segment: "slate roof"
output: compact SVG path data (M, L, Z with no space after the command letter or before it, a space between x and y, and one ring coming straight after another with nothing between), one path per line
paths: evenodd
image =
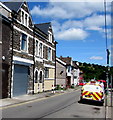
M41 30L43 32L48 35L49 26L50 28L51 26L51 22L46 23L36 24L34 25Z
M79 67L76 63L76 61L73 61L73 66L78 69Z
M16 13L20 7L21 6L23 2L4 2L2 3L10 9L15 11Z
M72 58L70 57L64 57L60 56L60 58L58 59L60 59L68 65L71 65Z
M71 61L72 62L72 66L76 68L78 68L78 67L75 61L72 61L72 57L63 57L61 55L59 59L66 63L67 65L71 65Z

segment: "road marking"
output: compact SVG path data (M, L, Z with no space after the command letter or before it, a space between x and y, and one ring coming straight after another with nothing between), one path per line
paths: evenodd
M5 109L13 107L15 107L23 105L34 102L39 101L46 99L47 98L39 98L41 99L37 99L29 101L25 101L22 103L15 103L12 105L1 107L0 108L1 109Z
M31 103L36 102L47 99L58 96L63 95L71 92L67 92L65 93L59 93L55 95L48 97L39 98L32 100L28 101L24 101L21 103L15 103L12 105L1 107L0 106L0 111L2 109L6 109L19 106ZM79 91L81 89L78 89L74 91L70 91L72 92Z

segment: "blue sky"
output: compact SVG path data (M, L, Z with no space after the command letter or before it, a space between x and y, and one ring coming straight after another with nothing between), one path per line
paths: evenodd
M105 25L104 18L105 18L104 13L104 3L102 2L39 2L35 1L37 2L32 2L31 1L28 3L29 7L32 17L34 24L41 23L51 22L52 24L55 40L58 42L57 47L57 57L62 56L66 57L69 56L73 58L73 60L81 62L93 63L95 64L106 65L106 49L105 40L104 23ZM111 42L110 44L111 38L111 28L110 30L111 22L111 13L110 15L111 8L111 4L107 2L107 21L108 41L108 48L111 49Z
M63 57L69 56L73 58L73 60L81 62L93 63L95 64L106 65L106 48L105 41L104 22L104 3L100 2L50 2L41 2L43 3L37 2L30 2L29 4L30 10L34 23L40 23L47 22L51 21L52 22L55 39L58 43L57 48L57 56L65 56ZM107 3L107 17L108 45L109 49L110 47L110 38L111 36L110 31L111 17L110 12L111 6L110 8L110 3Z

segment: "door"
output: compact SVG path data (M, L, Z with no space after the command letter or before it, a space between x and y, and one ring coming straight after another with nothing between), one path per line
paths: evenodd
M69 76L67 76L67 85L66 83L67 88L70 88L71 86L71 77Z
M1 82L2 86L0 87L2 87L2 91L0 91L0 95L3 95L0 97L4 98L7 98L8 96L8 76L9 72L8 74L9 66L10 65L3 63L2 64L2 81Z
M14 65L14 70L13 85L13 96L15 97L16 96L23 95L27 93L28 81L28 67L26 66L18 65Z

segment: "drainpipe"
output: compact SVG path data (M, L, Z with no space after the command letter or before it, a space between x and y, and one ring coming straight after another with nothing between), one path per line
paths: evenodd
M58 44L57 40L56 42L55 40L55 76L54 85L56 88L56 44Z
M13 10L11 14L13 15L11 15L12 17L11 27L12 31L12 42L11 40L12 44L12 45L11 49L12 47L11 54L11 67L10 71L11 69L10 76L10 89L9 98L13 97L12 96L12 92L11 89L12 91L11 85L12 87L12 80L13 74L12 76L13 69L12 71L13 61L13 53L14 39L14 32L13 34L14 30L14 27L13 29L14 23L14 18L15 18L17 13L14 11Z
M35 68L35 29L33 25L33 63L34 61L33 68L33 89L32 94L34 94L34 76L35 72L34 74Z
M9 97L10 99L12 95L11 91L12 87L11 89L12 77L13 77L12 72L13 60L13 17L12 20L11 26L12 32L12 45L11 49L12 47L11 52L11 64L10 68L11 66L10 70L11 68L10 75L10 92Z

